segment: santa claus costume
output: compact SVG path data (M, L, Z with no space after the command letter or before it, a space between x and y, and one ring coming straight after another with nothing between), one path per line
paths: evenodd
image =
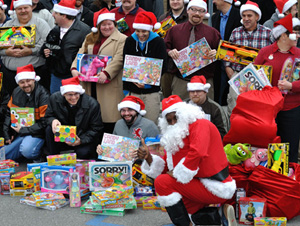
M210 204L224 203L228 199L232 198L236 188L235 181L230 177L228 169L228 162L223 147L220 135L216 127L209 121L204 118L204 112L198 107L183 102L178 95L172 95L162 101L162 118L159 119L159 125L162 132L161 145L165 147L166 153L164 159L152 154L152 163L149 165L145 160L142 165L142 171L155 179L155 185L156 193L159 195L158 200L162 206L165 206L170 217L175 225L189 225L190 220L188 214L193 214ZM176 112L177 122L173 125L169 125L165 116L172 112ZM169 171L173 171L173 177L165 173Z

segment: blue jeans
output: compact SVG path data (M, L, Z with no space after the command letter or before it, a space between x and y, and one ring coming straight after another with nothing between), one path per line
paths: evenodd
M28 159L33 159L33 160L37 159L40 155L40 150L44 143L44 139L33 137L29 135L30 136L25 136L23 137L17 136L13 141L11 144L5 146L5 151L6 159L18 160L22 155L23 156Z
M61 78L57 77L53 74L51 74L50 92L52 94L58 91L60 91L60 87L62 86L62 82L60 82L64 79L67 79L65 78Z

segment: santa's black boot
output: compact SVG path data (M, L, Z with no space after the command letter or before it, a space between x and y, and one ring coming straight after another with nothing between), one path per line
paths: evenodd
M214 207L206 207L201 209L192 215L191 218L194 224L197 225L221 225L221 218L218 212L218 208Z
M166 207L166 209L174 225L179 226L189 226L190 224L190 219L187 211L182 200L179 201L179 202L172 206Z

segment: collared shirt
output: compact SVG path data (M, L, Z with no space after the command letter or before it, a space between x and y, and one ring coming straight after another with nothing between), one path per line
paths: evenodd
M264 47L272 44L275 40L270 29L257 23L257 27L253 32L249 33L249 32L245 30L244 26L241 26L233 30L231 35L229 41L230 42L241 45L260 49ZM226 66L230 66L233 70L238 72L242 70L246 65L237 64L233 63L228 63L227 61Z
M78 10L78 14L76 16L77 19L80 20L82 16L83 11L83 7L82 5L80 9L76 9Z
M75 20L74 20L72 24L71 23L70 27L66 28L64 28L60 27L60 39L62 40L64 36L67 32L71 26L72 26Z
M232 5L231 7L227 12L225 15L221 12L220 15L221 18L220 23L220 33L223 41L224 39L226 25L229 17L230 12L232 8Z

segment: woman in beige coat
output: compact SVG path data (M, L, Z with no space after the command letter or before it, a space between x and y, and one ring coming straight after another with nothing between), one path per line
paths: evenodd
M91 29L93 32L87 35L83 44L78 53L102 55L111 56L112 58L111 62L106 67L104 71L98 73L98 81L96 84L96 95L94 96L100 104L103 123L104 123L104 132L112 133L116 121L120 119L120 114L117 108L118 103L120 103L124 96L123 93L122 79L123 57L123 49L126 37L128 37L120 33L116 27L115 14L110 12L105 8L94 14L94 23L95 27ZM92 95L92 82L82 82L82 85L88 95ZM76 57L71 68L73 76L78 76L80 72L76 70L77 61ZM110 80L107 84L106 80Z

